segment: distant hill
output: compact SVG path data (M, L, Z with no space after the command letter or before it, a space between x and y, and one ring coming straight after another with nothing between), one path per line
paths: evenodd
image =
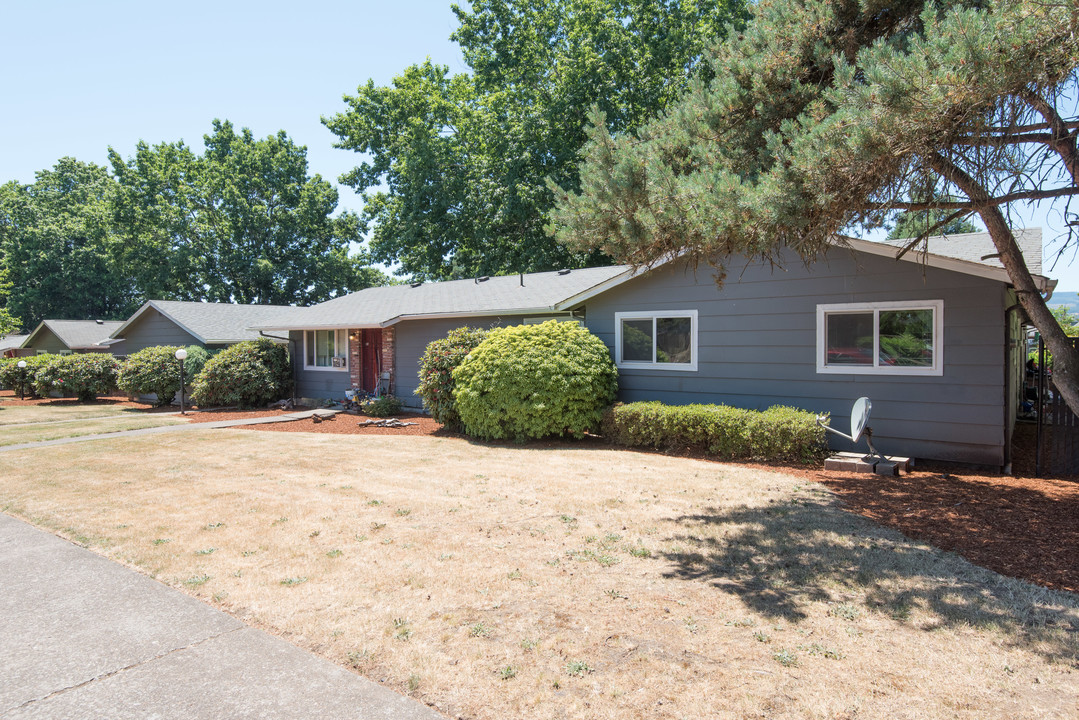
M1067 308L1070 313L1079 314L1079 293L1075 292L1058 292L1053 294L1047 305L1051 308L1059 306L1063 306Z

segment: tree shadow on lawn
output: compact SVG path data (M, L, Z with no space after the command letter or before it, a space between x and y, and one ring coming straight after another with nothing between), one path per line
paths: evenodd
M904 623L918 610L918 626L922 630L967 626L1004 631L1010 644L1074 663L1079 654L1079 599L1073 594L1051 590L1002 576L969 564L957 556L914 543L899 534L842 510L833 499L819 497L825 491L815 491L813 495L777 501L763 507L715 508L700 514L673 519L684 531L670 538L676 549L659 555L675 564L667 576L706 581L719 590L738 596L749 608L766 617L798 623L825 611L823 605L855 597L865 611L883 612Z

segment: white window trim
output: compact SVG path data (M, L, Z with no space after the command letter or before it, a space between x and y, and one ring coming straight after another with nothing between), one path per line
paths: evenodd
M642 369L672 371L693 372L698 370L698 311L694 310L623 312L615 312L615 362L617 367L628 369ZM691 318L691 351L692 363L660 363L655 361L656 344L655 323L656 319L671 318L687 318ZM624 361L622 357L622 320L640 320L650 318L653 322L653 362L629 361Z
M816 362L817 374L837 374L943 376L944 340L943 299L930 300L826 304L817 305ZM879 314L880 310L933 310L933 365L929 367L903 367L879 365ZM873 311L874 337L873 366L827 365L826 315L832 314L863 313Z
M348 372L350 358L348 330L337 329L335 330L303 330L303 362L305 371L328 372ZM322 366L312 365L308 365L308 339L309 335L319 331L335 332L335 346L339 352L342 348L342 336L345 363L343 367Z

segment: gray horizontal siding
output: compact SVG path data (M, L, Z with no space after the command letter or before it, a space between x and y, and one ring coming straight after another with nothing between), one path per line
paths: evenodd
M349 371L345 369L333 370L308 370L304 368L304 348L302 331L290 331L289 336L290 340L289 347L295 383L294 396L302 398L342 400L346 391L351 389L352 385Z
M150 307L124 331L122 335L125 340L123 354L130 355L148 347L202 345L196 338L159 313L156 309Z
M856 398L863 395L872 398L875 445L886 453L999 465L1004 463L1004 286L999 282L875 256L841 252L807 270L796 260L780 271L758 263L733 263L722 288L717 288L709 268L690 269L674 264L662 267L588 300L586 325L613 350L615 312L698 310L698 368L697 372L620 369L620 398L625 401L658 400L673 404L720 403L755 409L784 404L831 415L833 427L849 429L849 409ZM816 373L817 304L939 299L944 301L944 373L941 377ZM834 437L836 449L850 449L844 440Z

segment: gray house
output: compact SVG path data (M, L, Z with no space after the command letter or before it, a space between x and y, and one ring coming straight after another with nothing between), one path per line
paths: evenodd
M149 300L124 323L116 323L109 337L115 342L122 341L123 355L129 355L148 347L163 345L189 346L200 345L210 350L221 349L241 341L258 339L260 335L252 326L275 321L299 309L289 306L267 305L250 305L181 301Z
M718 288L709 267L694 268L679 259L639 271L623 266L368 289L306 309L265 329L287 331L300 353L294 354L297 396L338 398L351 386L372 390L383 376L403 400L414 403L418 360L426 344L456 327L506 325L560 318L580 321L607 344L619 369L621 400L660 400L674 404L701 402L762 409L778 403L831 414L836 427L846 426L852 401L863 394L872 398L876 445L888 453L1001 466L1009 465L1011 438L1023 374L1023 316L987 233L978 233L931 240L928 252L896 258L895 246L849 238L808 269L792 255L782 269L758 262L732 259L726 282ZM1041 275L1041 234L1035 229L1017 234L1030 268L1047 294L1056 284Z
M110 334L123 323L116 321L88 320L44 320L25 338L20 347L21 354L32 354L113 353L115 344L110 342Z

